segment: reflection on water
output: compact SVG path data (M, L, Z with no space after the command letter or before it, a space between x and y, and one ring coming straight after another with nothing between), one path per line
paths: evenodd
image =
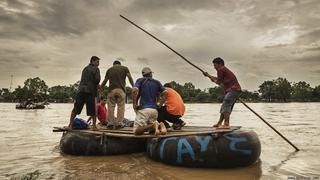
M152 161L143 153L103 157L91 157L63 155L58 149L61 133L52 133L52 126L63 126L67 124L72 104L51 104L48 109L38 110L16 110L14 104L8 104L0 103L0 115L1 119L0 136L0 179L29 179L38 177L38 179L227 179L285 179L300 178L320 179L320 142L319 138L320 132L320 116L318 112L320 108L320 103L290 103L286 104L272 103L247 103L251 107L298 147L302 150L297 152L251 112L241 104L236 104L231 120L232 125L240 125L244 128L254 130L259 136L262 146L262 151L259 162L249 167L230 169L209 169L176 167ZM216 122L219 116L219 104L186 104L187 111L183 119L190 125L211 126ZM131 109L131 105L127 105L126 117L134 120L134 113ZM80 116L85 118L84 114Z

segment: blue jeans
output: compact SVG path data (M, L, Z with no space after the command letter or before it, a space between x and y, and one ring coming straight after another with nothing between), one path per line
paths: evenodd
M220 113L228 112L231 113L234 105L237 99L241 93L241 91L239 90L233 90L229 91L229 92L225 94L222 105L221 106Z

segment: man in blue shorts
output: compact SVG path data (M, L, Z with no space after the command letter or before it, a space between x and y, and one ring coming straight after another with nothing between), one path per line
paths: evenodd
M96 103L97 91L100 80L100 71L98 67L100 58L96 56L92 56L90 60L90 64L85 67L82 72L79 88L75 99L74 107L71 113L68 127L72 129L72 124L74 119L76 115L80 114L84 105L86 103L87 115L92 117L93 121L92 129L96 129Z
M167 133L167 130L165 126L161 121L160 125L157 120L158 113L157 110L157 100L159 97L159 105L161 106L164 104L167 94L166 90L158 80L152 78L152 73L153 73L149 67L142 68L142 73L143 77L138 79L137 80L132 90L133 102L133 108L136 113L136 117L134 122L134 126L133 130L135 135L140 135L147 131L154 131L156 135L162 134L163 135ZM140 101L138 106L138 100Z
M220 116L219 120L217 124L213 125L213 127L224 128L230 128L229 122L230 116L231 113L234 105L241 92L241 88L236 77L233 72L228 69L228 68L224 66L224 61L221 57L216 57L212 62L217 72L217 77L209 75L207 72L202 73L207 77L211 79L210 80L223 87L224 89L225 94L222 105L221 106L220 112Z

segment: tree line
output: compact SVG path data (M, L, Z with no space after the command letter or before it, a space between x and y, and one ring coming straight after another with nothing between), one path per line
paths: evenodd
M306 81L290 82L285 78L278 77L277 79L264 81L258 88L258 91L252 92L244 89L240 96L243 100L251 102L320 102L320 85L313 88ZM64 85L59 85L51 87L47 86L44 80L43 80L38 77L34 78L29 78L25 81L23 86L20 85L11 92L8 88L4 88L0 89L0 102L17 102L29 99L40 102L43 101L63 103L68 102L73 102L79 86L79 81L68 86ZM202 90L196 87L190 82L186 83L182 85L172 80L170 84L181 96L186 103L200 103L221 102L224 95L223 88L218 86L213 87ZM126 86L127 99L131 100L131 88ZM108 92L108 88L106 86L103 93L106 96Z

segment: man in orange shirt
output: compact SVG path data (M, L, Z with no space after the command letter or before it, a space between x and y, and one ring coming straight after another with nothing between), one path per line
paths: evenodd
M186 123L180 119L184 114L185 110L184 102L183 101L180 95L173 89L169 83L165 83L164 86L167 92L167 97L163 107L158 108L158 119L156 119L160 122L162 122L167 126L165 127L169 127L169 125L166 121L173 123L172 127L175 129L182 129L180 128L187 124Z

